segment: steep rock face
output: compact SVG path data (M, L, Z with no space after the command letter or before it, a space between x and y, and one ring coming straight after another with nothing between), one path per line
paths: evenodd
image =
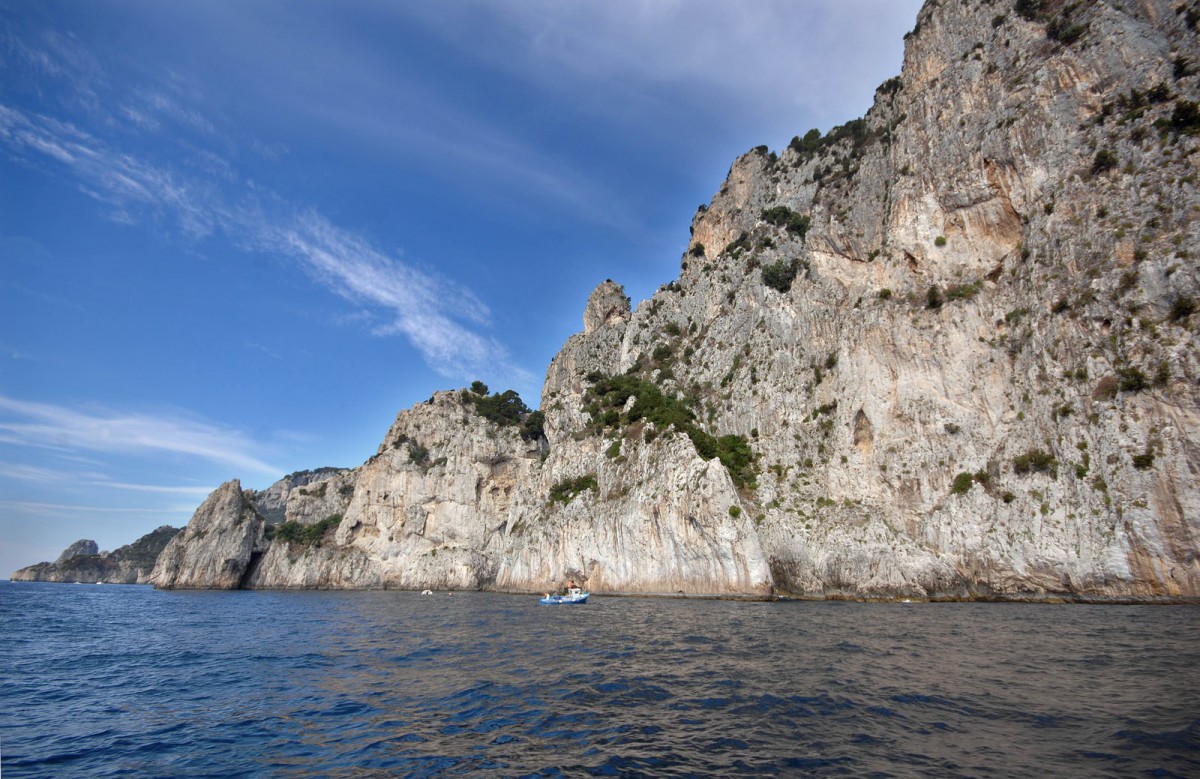
M597 592L736 594L769 594L770 572L749 515L741 515L741 502L727 471L715 460L703 461L685 435L668 431L649 443L632 436L620 439L622 455L608 455L617 440L597 439L555 455L553 445L542 476L551 498L558 487L591 477L595 485L566 491L566 500L546 500L539 491L533 504L525 506L504 540L496 585L503 589L538 590L570 577Z
M319 586L469 589L489 586L495 578L495 563L487 552L494 536L505 528L518 483L529 480L540 456L537 444L524 441L513 428L498 426L479 417L458 393L440 392L429 401L399 415L376 455L353 473L353 488L335 531L319 546L276 542L250 581L253 586L286 587L315 587Z
M785 593L839 597L1200 597L1200 376L1195 337L1200 204L1197 186L1200 121L1196 18L1161 0L1011 2L928 2L907 40L903 73L880 87L868 115L825 134L810 133L776 155L763 147L740 157L711 203L697 212L679 277L632 311L620 285L606 280L588 298L583 333L572 335L548 368L543 398L545 446L475 414L469 396L446 392L400 415L377 454L360 468L336 475L320 501L295 513L323 536L275 541L242 583L254 586L465 587L542 590L572 576L597 592Z
M799 141L776 158L758 150L739 159L710 207L697 214L678 293L657 295L645 319L635 314L625 340L661 341L665 324L701 329L678 344L695 351L686 379L727 391L701 393L725 430L756 430L762 476L754 496L766 515L759 532L780 589L805 593L1164 595L1198 595L1196 354L1190 311L1196 285L1192 247L1196 244L1195 136L1172 129L1196 98L1196 77L1173 66L1170 58L1196 49L1196 33L1165 3L1115 3L1047 4L1040 18L1026 19L1005 4L929 3L908 41L903 75L882 87L868 116L810 145ZM790 284L769 285L781 268L795 275Z
M585 334L589 334L602 327L628 321L630 314L630 299L625 295L623 287L609 279L597 287L590 295L585 308L584 317Z
M263 490L253 492L252 501L269 526L291 520L306 525L315 523L333 514L344 511L349 495L352 491L352 472L347 469L329 467L292 473Z
M549 367L543 393L549 454L542 468L540 489L507 538L498 585L515 589L536 589L569 576L598 591L768 594L771 589L770 573L749 513L742 514L741 499L729 474L717 461L702 458L686 435L644 421L619 429L599 429L587 405L597 377L625 374L646 348L629 336L631 323L645 318L644 306L630 316L627 306L619 316L593 317L596 300L628 301L622 288L607 280L591 294L585 316L585 332L571 337ZM555 486L591 477L596 485L579 491L566 502L549 500Z
M215 589L235 589L241 586L257 554L265 551L264 521L237 481L233 479L214 491L197 510L185 529L170 541L159 556L150 578L156 587L167 589L210 588Z
M190 571L163 580L162 586L193 586L209 572L221 571L223 586L302 588L409 588L542 590L571 576L598 591L633 592L768 593L771 575L748 515L737 520L729 511L741 501L727 473L714 461L701 460L687 437L667 433L654 442L628 441L625 454L616 459L605 453L611 443L597 439L583 448L553 446L543 462L541 443L523 438L516 428L481 419L464 393L441 392L426 403L401 413L375 456L353 473L353 490L346 506L319 534L290 539L268 529L260 555L246 556L249 535L227 519L237 513L219 494L232 501L235 490L227 485L202 506L176 549L168 549L160 560L159 571ZM565 500L550 500L556 485L590 474L596 483ZM222 567L224 558L234 558L238 564Z

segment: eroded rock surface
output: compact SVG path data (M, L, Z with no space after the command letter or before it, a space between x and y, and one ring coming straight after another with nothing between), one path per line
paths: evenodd
M253 504L243 492L239 481L231 480L214 491L197 510L185 529L171 540L159 556L150 578L156 587L167 589L236 589L242 586L256 555L266 551L265 522Z

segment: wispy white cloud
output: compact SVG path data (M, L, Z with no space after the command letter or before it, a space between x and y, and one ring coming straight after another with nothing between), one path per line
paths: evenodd
M216 487L210 486L182 485L177 486L142 484L115 481L104 474L74 469L49 468L16 462L0 462L0 480L64 487L75 487L98 488L115 490L157 494L202 496L210 494Z
M493 117L476 115L456 108L441 95L411 86L394 96L395 85L379 86L380 93L388 96L382 103L406 108L365 115L357 105L342 105L336 100L315 102L295 108L337 134L353 138L385 158L406 157L406 166L432 168L432 174L471 188L477 197L479 187L500 193L505 209L559 209L592 223L612 228L626 235L636 235L645 228L640 217L630 211L622 199L599 183L593 173L501 128ZM420 106L421 120L418 124L408 120L413 106Z
M138 513L163 515L171 513L191 512L195 509L182 506L162 508L121 507L90 505L63 504L29 501L0 501L0 506L34 514L60 515L64 513L88 515L99 513L108 513L123 514Z
M124 491L159 494L201 496L206 496L212 493L217 487L213 486L173 486L138 484L111 481L107 480L84 482L89 485Z
M285 358L279 352L265 345L252 342L247 342L243 344L243 348L251 350L262 354L274 361L281 361Z
M115 150L97 138L71 125L46 116L32 115L0 104L0 141L12 151L51 159L77 178L83 191L114 209L110 215L121 222L134 222L143 211L174 218L186 234L199 238L220 230L232 239L260 251L294 260L307 275L336 295L357 304L365 304L384 311L388 319L372 328L376 335L404 335L434 370L456 380L482 375L501 375L526 384L531 383L528 372L510 363L505 346L470 326L487 327L491 311L473 292L442 277L386 255L359 236L339 228L313 210L300 210L272 196L273 209L262 208L255 192L244 192L238 208L230 208L222 191L209 179L190 177ZM231 166L215 153L205 152L209 171L216 169L227 182Z
M241 431L184 416L158 416L136 413L105 411L87 412L50 404L25 401L0 395L0 442L21 446L71 451L84 450L97 452L146 455L169 453L190 456L243 471L275 475L284 471L260 459L264 446ZM29 476L39 475L30 470Z
M380 307L390 314L390 320L374 327L380 335L401 334L413 344L432 368L447 376L464 377L485 373L502 373L528 381L528 374L511 364L505 347L495 339L480 334L460 322L487 325L490 315L488 307L471 291L440 277L403 264L382 253L357 236L340 229L312 211L302 213L286 224L261 224L255 236L264 247L274 253L288 255L300 262L311 276L348 301Z
M72 479L72 474L61 470L36 466L24 463L0 462L0 478L12 481L24 482L47 485L56 485L68 482ZM73 478L78 479L77 471Z
M161 130L162 124L159 119L143 108L131 105L123 105L119 110L122 117L141 130L151 132L157 132Z
M422 25L466 53L551 92L571 92L575 109L585 105L615 121L632 118L646 105L672 100L705 110L713 121L734 121L759 127L782 126L809 118L817 121L844 120L863 109L873 84L863 84L863 75L896 65L901 44L894 29L912 24L922 0L844 0L796 3L790 0L732 3L721 0L635 0L621 4L535 0L515 4L481 0L467 0L452 5L406 4L393 12L421 20Z
M28 158L30 152L36 153L35 162L45 157L59 164L75 176L85 193L114 209L114 216L121 221L132 221L137 210L169 215L177 220L184 232L197 238L212 233L221 217L220 201L212 190L195 181L185 180L162 167L154 166L131 155L113 150L97 138L72 124L42 115L31 114L0 104L0 140L14 154Z
M180 102L163 91L155 90L141 91L137 96L137 102L145 108L147 113L159 117L166 117L178 124L184 125L209 135L216 134L216 128L214 123L199 111Z

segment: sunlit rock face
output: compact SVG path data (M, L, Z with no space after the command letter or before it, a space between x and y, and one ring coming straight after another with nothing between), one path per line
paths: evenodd
M156 587L167 589L237 589L241 586L256 553L262 553L266 548L264 534L265 522L236 479L223 485L213 492L197 510L185 529L168 543L159 556L151 578Z
M1200 234L1197 30L1192 16L1156 0L1047 4L1021 15L1011 3L928 3L907 39L903 73L882 85L867 116L824 135L802 137L777 154L758 148L737 159L713 200L696 214L679 277L632 311L621 286L606 280L588 298L583 325L549 365L541 401L544 438L483 417L472 395L449 391L400 414L376 455L357 469L333 473L324 492L275 499L300 526L328 525L318 540L284 540L226 521L239 553L215 547L205 554L247 561L240 576L223 576L215 556L182 579L198 586L472 588L543 591L572 577L594 591L852 597L996 597L1175 598L1200 596L1200 511L1196 255ZM175 551L181 562L202 553L206 536L184 535Z

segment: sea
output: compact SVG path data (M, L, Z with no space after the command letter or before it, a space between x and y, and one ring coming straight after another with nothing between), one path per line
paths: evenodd
M902 777L1200 777L1200 606L1149 606L950 603L765 602L592 596L586 605L540 607L535 596L466 592L158 591L144 586L0 583L0 777L20 777L727 776Z

